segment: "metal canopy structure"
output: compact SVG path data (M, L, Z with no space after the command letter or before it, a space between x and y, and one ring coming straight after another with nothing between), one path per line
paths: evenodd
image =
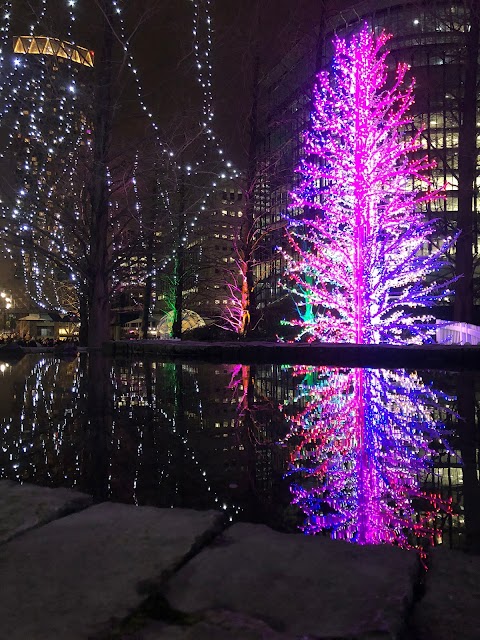
M14 38L14 53L25 54L50 55L70 60L83 66L94 67L94 52L85 48L55 38L43 36L18 36Z

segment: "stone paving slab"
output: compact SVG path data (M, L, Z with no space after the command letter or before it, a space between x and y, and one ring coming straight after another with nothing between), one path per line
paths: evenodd
M437 547L430 552L430 568L426 575L425 594L423 598L415 607L413 619L413 626L417 640L450 640L455 637L464 640L478 640L480 636L480 556L471 556L459 551L452 551L442 547Z
M103 503L28 532L0 547L1 596L0 601L0 639L17 640L86 640L107 629L128 615L139 606L150 586L157 585L194 550L222 526L223 515L217 512L202 512L180 509L162 509L107 503Z
M122 635L120 640L290 640L291 636L275 632L267 625L260 621L241 614L219 610L205 612L201 621L189 626L183 626L167 624L160 622L152 622L142 630Z
M82 510L92 504L92 497L73 490L61 488L56 489L36 486L29 484L21 484L8 480L0 480L0 543L5 542L28 530L42 525L66 515Z
M260 620L273 630L293 638L364 638L398 638L404 623L407 609L413 597L413 588L419 574L419 561L415 553L388 546L360 546L324 538L274 532L263 525L236 524L226 531L207 548L186 564L166 585L165 595L171 607L181 612L190 613L220 609L242 614Z

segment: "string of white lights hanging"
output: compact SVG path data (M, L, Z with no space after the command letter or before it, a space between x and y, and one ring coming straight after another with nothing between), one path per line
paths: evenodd
M202 119L201 123L206 140L203 145L205 161L209 147L215 150L221 163L224 167L213 181L198 205L199 212L206 211L208 200L212 193L211 188L217 187L217 179L231 179L238 178L239 173L225 157L218 138L213 129L214 114L212 80L213 71L212 64L212 21L210 8L211 0L190 0L193 5L193 23L192 32L194 40L193 45L197 75L196 79L202 90ZM160 133L160 129L154 118L152 111L148 108L143 97L144 93L141 85L138 68L135 64L126 35L126 30L120 0L112 0L112 5L120 26L120 35L128 66L132 72L136 86L137 96L141 109L147 116L156 134ZM187 175L202 173L202 164L198 159L193 167L191 163L187 163L184 168ZM185 237L180 242L185 248L188 244L189 236L199 218L195 215L185 230ZM169 156L174 157L174 151L161 141L157 134L156 140L161 151ZM164 269L173 259L175 255L169 255L158 268Z
M0 124L6 124L7 117L14 118L6 144L0 151L0 158L5 156L21 137L41 150L43 161L33 161L33 153L25 154L20 169L23 176L13 203L1 202L3 223L12 232L14 228L20 229L19 237L24 239L24 245L21 249L25 287L39 307L55 307L63 311L56 286L49 292L48 284L56 283L56 262L47 258L48 254L59 255L69 265L71 239L59 213L58 193L61 179L73 180L77 169L75 157L67 149L78 149L90 133L85 121L79 126L76 72L74 62L69 62L71 77L66 92L59 97L56 113L53 117L54 135L45 134L42 123L46 117L45 106L50 99L45 90L48 84L49 62L46 55L6 55L13 39L12 28L12 0L6 0L3 13L0 17L0 62L2 72L0 82ZM202 89L202 125L206 139L205 148L214 148L224 168L219 176L222 180L239 175L225 158L212 125L214 117L212 83L212 22L210 12L210 0L190 0L193 5L193 25L194 47L198 82ZM145 101L137 67L134 62L126 35L120 0L111 0L118 21L122 45L135 82L140 108L149 120L154 131L158 148L171 159L175 152L160 140L160 129ZM46 0L38 0L37 6L30 5L31 14L25 29L33 37L39 36L42 25L48 24L49 12L58 9ZM78 1L65 0L64 7L67 13L66 34L69 42L74 43L74 30ZM198 215L191 215L181 243L188 246L189 234L198 220ZM217 186L215 178L198 205L199 212L205 211L212 189ZM40 238L42 231L38 226L48 213L51 220L51 231ZM201 160L193 164L186 164L185 169L187 176L202 172ZM62 175L52 176L52 168L62 163ZM22 102L28 94L28 113L22 113ZM52 201L56 201L57 211L52 211ZM75 215L79 220L80 212L75 208ZM6 246L5 251L10 254L12 250ZM164 263L171 262L172 255ZM70 279L75 280L73 270Z
M55 264L46 255L61 255L67 264L71 245L59 211L58 195L61 183L71 182L75 174L76 164L72 151L85 144L86 124L78 114L76 73L75 63L67 63L71 71L69 79L65 78L66 63L62 65L63 78L60 91L56 91L53 109L51 96L46 94L55 69L51 52L40 48L40 40L31 41L43 33L43 25L48 20L46 0L42 0L35 6L30 3L31 16L21 16L27 22L30 38L14 37L11 31L12 19L10 2L7 8L2 26L2 83L0 80L0 122L8 126L11 132L0 154L4 158L8 151L15 159L19 187L13 202L2 202L2 217L10 237L18 230L17 236L23 244L20 250L23 266L25 289L40 307L52 306L63 311L56 286L50 287L49 296L44 286L48 283L55 285ZM74 0L65 2L69 15L66 38L72 40L72 26L75 21ZM11 46L13 40L21 55L3 55ZM9 247L7 253L12 253Z
M11 111L14 116L14 107L20 106L20 91L23 86L27 92L32 90L32 81L25 74L25 65L19 57L14 56L2 55L2 72L0 76L3 80L0 85L1 106L0 111L0 123L11 130L0 156L5 159L7 151L11 148L14 141L21 136L19 129L20 121L18 117L12 127L8 127L8 117ZM22 183L15 201L15 207L10 207L8 200L2 203L2 217L5 225L8 229L8 212L14 220L20 217L22 200L27 194ZM7 52L13 37L11 32L12 16L12 3L8 3L4 16L2 51ZM40 12L30 26L31 34L38 24ZM35 130L35 115L30 116L30 131ZM25 160L21 169L29 171L29 165ZM23 260L26 254L23 248L21 252ZM22 116L30 114L22 112Z

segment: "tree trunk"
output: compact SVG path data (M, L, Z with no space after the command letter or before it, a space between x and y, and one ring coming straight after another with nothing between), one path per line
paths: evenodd
M456 244L456 274L459 278L455 287L454 320L464 322L472 322L474 305L473 286L474 266L473 262L474 216L475 208L473 202L477 157L476 129L477 91L477 82L479 46L479 12L471 1L470 6L470 31L465 31L466 45L465 72L460 109L459 147L458 162L458 218L457 225L460 235Z
M463 495L465 523L465 542L467 550L476 554L480 553L480 484L478 476L478 469L477 454L479 442L478 428L476 422L475 387L474 375L467 371L459 377L457 389L457 405L460 418L457 429L458 435L458 445L461 455L463 470Z
M152 298L152 277L151 272L152 266L151 262L153 262L149 259L149 255L147 252L147 266L148 274L146 278L144 289L143 304L141 325L140 332L140 339L148 339L148 331L150 314L150 310ZM147 249L148 252L148 246Z
M103 343L110 338L110 293L108 264L109 194L107 178L107 163L113 116L113 102L112 95L113 73L112 63L113 39L111 24L113 13L111 4L106 0L100 1L103 24L103 38L100 55L96 57L96 83L93 154L93 167L91 189L90 193L92 222L90 245L90 285L88 346L92 349L101 348Z
M146 246L146 266L147 274L145 282L143 301L142 318L140 332L140 337L145 340L148 336L148 332L150 313L152 298L152 288L153 278L152 274L153 268L153 254L154 240L153 217L152 215L148 231L148 236Z
M259 74L260 60L257 52L254 60L254 64L251 93L252 105L249 121L249 145L247 167L247 184L245 200L245 216L241 231L241 246L243 255L242 276L242 315L240 331L240 335L247 336L256 325L257 321L254 274L253 270L254 262L254 245L255 209L255 181L257 166L258 114L259 84Z
M144 290L142 316L142 321L140 331L140 337L145 340L148 336L149 319L152 300L153 276L152 277L154 262L154 258L153 254L155 243L155 222L158 212L158 177L157 166L155 163L155 169L153 195L153 200L147 222L146 229L147 236L146 241L146 271L147 273Z
M186 230L185 217L185 176L183 163L185 163L181 157L181 169L179 191L179 211L177 229L177 244L175 257L174 270L174 317L172 325L172 337L181 339L182 334L183 293L185 270L185 254L184 239Z
M185 260L183 243L179 242L175 256L174 275L174 307L173 311L174 317L172 324L172 337L181 339L182 333L183 296L183 283L185 267Z
M81 287L81 293L79 303L80 324L79 335L79 345L83 347L88 346L88 298L84 289L86 287Z

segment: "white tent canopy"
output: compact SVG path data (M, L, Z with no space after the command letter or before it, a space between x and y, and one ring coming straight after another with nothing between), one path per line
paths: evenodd
M198 327L202 327L206 324L202 317L197 313L188 309L182 310L182 333ZM172 325L174 316L173 311L170 311L160 319L157 325L157 335L162 336L166 336L171 334Z

